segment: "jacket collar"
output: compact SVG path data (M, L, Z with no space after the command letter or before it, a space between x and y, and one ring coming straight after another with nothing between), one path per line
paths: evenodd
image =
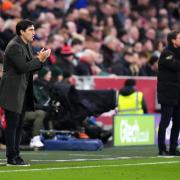
M30 45L25 43L20 36L17 35L15 38L16 41L21 44L23 48L26 53L26 55L30 61L32 58L32 54L28 54L32 52L29 51L28 53L28 50L30 47L29 48ZM27 48L28 48L28 49L27 49Z
M27 44L24 42L20 36L16 35L15 38L16 41L21 44L25 46L25 48Z
M178 48L175 48L173 45L169 44L168 46L167 44L167 49L175 53L178 51Z

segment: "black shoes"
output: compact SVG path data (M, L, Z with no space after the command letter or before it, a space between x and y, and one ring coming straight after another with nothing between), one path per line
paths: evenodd
M5 165L10 166L30 166L30 164L26 162L19 156L11 159L9 159L7 160L7 164Z
M172 156L180 156L180 152L176 150L174 151L169 151L169 155Z
M5 165L9 166L12 165L16 165L17 163L15 158L11 159L9 159L7 160L7 164Z
M160 150L158 154L160 156L169 156L169 152L165 150Z
M164 150L160 150L158 154L160 156L180 156L180 152L176 150L175 151L171 151L171 149L169 152Z

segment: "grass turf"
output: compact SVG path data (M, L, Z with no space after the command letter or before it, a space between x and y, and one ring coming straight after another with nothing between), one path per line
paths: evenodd
M19 179L24 180L42 180L40 179L47 180L45 179L52 180L59 179L64 180L68 179L75 180L89 180L104 179L102 180L110 179L114 180L115 179L136 180L134 179L143 180L145 179L150 180L154 179L155 180L168 180L179 179L180 177L179 168L180 170L180 158L177 157L173 158L163 158L157 157L157 148L154 146L140 146L138 147L125 147L109 148L105 148L101 151L34 151L23 151L22 155L25 159L31 163L31 167L8 167L4 166L5 160L5 155L3 151L0 152L1 163L0 170L0 179L3 180Z

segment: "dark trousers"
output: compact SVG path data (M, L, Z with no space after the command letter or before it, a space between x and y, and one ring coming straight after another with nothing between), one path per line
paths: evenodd
M159 150L163 150L162 151L166 150L166 146L165 141L166 130L171 120L172 120L172 125L170 137L170 151L175 151L178 144L178 142L177 144L180 128L180 106L173 106L161 104L161 120L159 125L158 138L158 144Z
M5 130L6 149L6 157L9 159L11 159L17 156L19 156L19 146L21 141L21 137L23 126L24 113L20 114L10 111L5 109L5 114L7 126Z

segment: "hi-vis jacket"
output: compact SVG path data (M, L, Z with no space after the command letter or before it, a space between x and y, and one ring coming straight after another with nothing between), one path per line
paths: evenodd
M143 111L142 104L143 98L143 94L142 92L138 92L136 91L131 94L127 96L124 96L120 94L118 96L118 114L141 114L145 113Z

